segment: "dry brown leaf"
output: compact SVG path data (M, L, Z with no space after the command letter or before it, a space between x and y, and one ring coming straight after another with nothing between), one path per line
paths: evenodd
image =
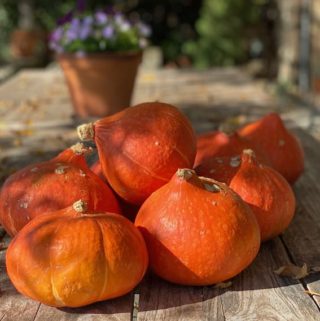
M226 282L222 282L218 283L213 287L217 288L224 289L232 286L232 281L228 281Z
M309 291L308 290L304 291L304 292L310 295L320 296L320 293L312 291Z
M308 272L308 268L306 263L304 263L301 267L294 265L290 265L282 266L278 269L273 272L277 274L278 275L284 277L290 277L294 279L300 279L305 277L309 274Z

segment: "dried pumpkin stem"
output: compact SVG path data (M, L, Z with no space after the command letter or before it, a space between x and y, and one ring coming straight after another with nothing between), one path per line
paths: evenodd
M86 212L87 208L87 204L86 202L82 200L80 200L76 201L73 205L73 208L76 212L81 213L82 213Z
M249 156L254 157L256 156L254 151L251 149L245 149L241 152L244 154Z
M77 127L77 131L79 138L83 141L92 141L94 138L94 124L92 123L86 123L88 124L83 124Z
M83 143L78 143L74 145L69 148L75 153L73 154L80 155L85 155L90 153L94 150L90 147L85 146Z
M178 169L176 173L177 177L179 177L179 178L187 181L188 180L194 176L195 175L196 175L195 171L190 169Z

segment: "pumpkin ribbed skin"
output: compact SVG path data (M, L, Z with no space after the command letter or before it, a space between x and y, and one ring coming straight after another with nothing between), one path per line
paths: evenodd
M236 133L227 134L223 132L219 131L213 131L198 136L197 141L197 152L194 166L197 166L210 159L216 157L226 157L236 156L241 154L242 150L250 148L250 149L254 149L257 154L259 160L264 163L269 163L267 155L257 146L252 142L249 141L245 138L241 137Z
M69 148L50 161L35 164L25 167L9 177L4 184L0 193L0 222L8 233L12 236L16 235L18 231L32 219L41 214L58 210L69 206L79 199L82 199L88 203L89 208L95 210L108 211L116 213L121 213L118 202L110 188L102 182L100 178L90 171L86 164L84 156L82 152L74 152L73 148Z
M282 233L288 226L293 218L295 210L295 197L291 187L282 175L271 168L258 162L252 150L244 150L241 157L229 157L209 159L197 167L196 170L199 175L205 175L209 177L226 183L250 206L258 221L261 233L262 242L268 240Z
M180 170L173 177L170 182L152 194L144 203L138 213L135 224L141 230L146 242L149 253L150 265L153 271L162 278L175 283L187 285L208 285L223 281L232 277L239 273L250 264L257 254L260 246L260 234L257 222L250 208L230 189L224 184L205 178L198 178L193 170Z
M245 138L258 145L267 153L270 160L270 166L282 174L286 178L288 182L292 184L297 180L304 170L304 155L302 147L299 141L285 126L279 115L275 113L272 113L255 122L249 124L240 129L238 132L240 136Z
M194 132L190 123L187 119L178 109L171 105L157 102L145 103L132 107L112 116L96 121L90 129L90 125L81 125L78 130L81 139L94 139L98 150L102 170L108 182L117 194L122 198L130 203L139 205L154 191L169 181L171 177L179 167L193 167L196 150L196 140Z
M58 307L77 307L123 295L129 292L140 282L147 268L148 262L147 252L143 238L134 225L121 215L106 213L98 214L78 213L71 207L60 211L38 216L22 229L10 244L6 256L7 271L12 282L19 292L33 299L48 305Z

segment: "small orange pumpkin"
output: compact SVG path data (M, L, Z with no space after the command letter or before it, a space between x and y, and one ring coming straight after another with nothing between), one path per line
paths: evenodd
M110 188L102 182L100 178L90 171L86 163L84 155L89 150L81 144L77 144L64 151L52 160L36 164L30 165L20 170L9 177L4 184L0 193L0 222L8 233L13 236L25 225L32 219L38 215L48 212L55 211L67 207L80 198L87 202L90 207L95 210L108 211L116 213L121 213L118 202Z
M249 206L244 203L241 198L224 184L211 179L198 177L192 169L181 169L172 177L171 181L152 194L143 204L136 218L135 225L140 228L145 239L149 254L151 268L156 274L165 279L172 282L185 285L208 285L224 281L238 274L250 264L258 253L260 242L260 233L256 219Z
M77 128L81 140L95 140L103 173L110 185L119 196L130 203L139 205L154 191L169 181L174 172L180 167L192 167L194 162L196 150L196 138L190 122L176 107L168 104L156 102L150 102L128 108L123 111L112 116L101 119L92 124L85 124Z
M7 271L10 279L19 292L26 296L51 306L60 307L79 307L98 301L114 298L130 292L142 279L147 269L148 259L145 243L140 233L130 221L118 214L104 213L94 213L85 211L85 202L78 201L71 207L52 213L36 217L20 231L10 244L6 256Z
M219 180L228 184L245 202L251 206L253 212L256 216L260 227L262 242L270 239L282 233L288 226L293 218L295 210L295 197L291 187L281 174L269 167L258 162L252 150L244 150L241 157L229 157L211 159L198 166L196 170L199 175L204 175Z
M240 136L247 139L260 147L267 153L272 167L279 172L292 184L300 177L304 169L304 155L302 147L298 139L285 126L279 115L276 113L272 113L260 119L245 126L238 131Z
M236 132L229 134L219 131L213 131L198 136L197 141L197 152L195 162L195 167L211 158L217 157L234 156L240 155L243 149L247 149L250 148L255 150L257 154L260 161L265 163L269 163L268 157L265 154L260 148L253 143L244 138L239 136Z

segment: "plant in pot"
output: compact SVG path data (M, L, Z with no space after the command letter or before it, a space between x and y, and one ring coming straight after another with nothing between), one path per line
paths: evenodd
M138 67L141 61L143 48L147 45L147 38L150 34L150 29L140 21L131 21L118 11L110 9L105 11L101 10L93 12L79 12L68 15L52 33L49 46L56 52L59 63L63 70L69 89L76 114L81 117L95 116L100 117L115 113L130 105L131 98Z

